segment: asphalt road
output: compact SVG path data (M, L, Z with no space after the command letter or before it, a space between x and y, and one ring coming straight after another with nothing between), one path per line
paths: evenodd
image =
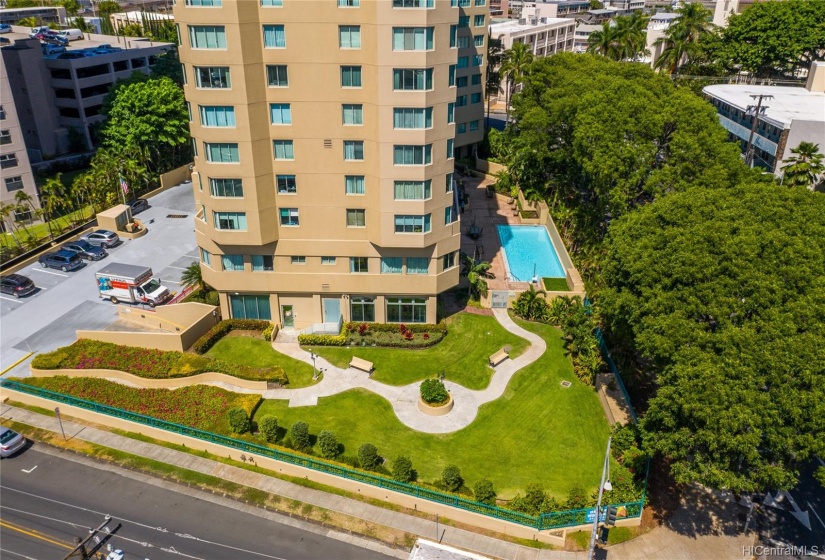
M103 540L100 558L106 558L106 543L124 551L126 560L202 559L207 560L267 560L271 559L296 560L312 559L359 560L383 559L387 557L366 549L215 503L212 495L160 481L145 484L130 473L117 472L107 465L93 467L60 457L56 451L40 452L36 446L3 461L0 473L0 557L4 559L61 559L71 551L74 538L87 536L90 528L99 526L107 513L112 516L108 526L112 532L108 541Z

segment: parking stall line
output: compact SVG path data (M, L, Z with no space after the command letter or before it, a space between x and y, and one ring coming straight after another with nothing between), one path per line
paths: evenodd
M181 267L176 266L168 265L168 268L172 268L182 270L187 270L187 268Z
M0 299L18 303L22 303L19 299L4 297L6 296L0 296Z
M41 269L33 268L32 271L36 271L55 275L64 277L68 277L68 275L55 272L43 269Z

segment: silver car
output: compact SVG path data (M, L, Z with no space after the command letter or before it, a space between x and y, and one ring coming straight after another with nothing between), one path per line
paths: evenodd
M102 229L85 234L79 238L80 240L85 241L95 246L106 248L115 247L121 243L119 236L114 232Z
M5 427L0 427L0 457L4 458L9 457L23 448L26 444L26 438L12 430Z

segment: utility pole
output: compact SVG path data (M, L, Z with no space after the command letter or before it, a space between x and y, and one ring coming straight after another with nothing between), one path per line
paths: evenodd
M588 560L595 560L595 548L598 529L601 505L604 490L612 490L612 486L609 481L608 473L612 438L609 438L608 441L601 481L599 488L597 504L596 506L588 554Z
M758 99L757 106L749 105L747 108L747 113L754 109L754 113L749 137L745 153L745 162L749 167L753 167L753 163L755 152L753 141L758 122L758 118L762 111L762 102L765 98L770 99L774 97L771 95L758 94L749 96L754 99ZM767 105L764 109L768 109Z
M91 558L89 550L86 547L90 541L95 540L95 545L99 544L100 540L96 538L97 533L105 529L108 534L111 531L106 527L111 520L110 516L106 515L102 523L96 529L89 529L89 533L84 540L79 537L75 537L75 548L67 555L62 560L68 560L72 558L78 557L82 560L87 560Z

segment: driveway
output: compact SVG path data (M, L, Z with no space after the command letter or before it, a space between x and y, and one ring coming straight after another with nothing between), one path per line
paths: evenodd
M146 265L152 268L156 276L172 291L179 291L181 271L198 258L193 225L194 199L191 183L184 183L148 199L151 207L137 216L150 229L146 236L132 240L126 240L119 246L109 250L109 256L100 261L88 263L74 273L42 268L37 262L17 272L32 279L39 289L30 296L18 299L5 295L0 296L0 370L7 368L30 352L47 352L73 342L75 331L79 329L102 330L117 319L116 306L99 299L94 276L96 271L112 262ZM28 376L28 359L6 373L4 377Z

